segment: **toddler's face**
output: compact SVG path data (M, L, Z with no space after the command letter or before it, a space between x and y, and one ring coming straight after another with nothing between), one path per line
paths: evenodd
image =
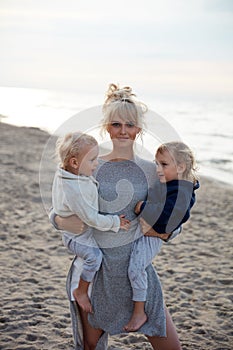
M89 146L87 145L83 150L83 152L79 155L77 159L79 163L79 172L78 170L79 175L91 176L96 168L98 164L98 162L97 158L99 153L99 149L98 146Z
M172 154L167 151L162 152L164 153L157 153L156 158L157 172L159 179L161 183L164 183L169 181L178 179L178 169Z

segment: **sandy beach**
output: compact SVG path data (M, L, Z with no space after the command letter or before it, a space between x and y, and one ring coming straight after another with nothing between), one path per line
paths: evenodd
M66 296L65 281L72 257L62 245L60 233L51 226L41 200L39 184L39 166L42 152L50 134L35 128L28 128L11 126L0 122L1 134L1 198L0 202L1 214L1 284L0 297L1 309L0 324L1 330L0 349L4 350L73 349L69 304ZM197 194L197 204L193 209L190 221L184 225L183 231L179 238L163 246L162 251L154 262L163 286L164 297L178 331L183 350L233 350L232 266L233 192L233 187L207 178L201 178L201 188ZM152 349L143 335L131 333L110 337L109 342L109 350Z

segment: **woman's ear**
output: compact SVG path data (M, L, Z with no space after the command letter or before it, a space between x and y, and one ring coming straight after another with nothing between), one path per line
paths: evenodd
M69 163L70 167L72 167L74 169L78 169L79 165L78 159L76 157L72 157L69 159Z

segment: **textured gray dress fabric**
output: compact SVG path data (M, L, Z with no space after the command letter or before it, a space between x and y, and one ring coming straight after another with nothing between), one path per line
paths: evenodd
M114 214L125 214L128 219L131 220L131 229L128 231L120 230L119 233L94 231L94 236L103 253L103 259L101 267L94 279L91 297L91 300L95 314L89 315L89 322L93 327L103 329L104 332L98 343L96 350L103 350L107 349L107 338L108 334L118 334L123 332L123 327L129 320L131 316L133 308L132 295L132 289L128 277L128 269L130 254L132 249L133 241L141 235L140 230L136 229L138 225L137 219L134 210L135 205L138 201L146 198L148 187L152 185L156 179L155 165L152 163L135 157L135 161L109 162L99 161L99 166L96 173L96 178L99 183L99 194L100 198L99 207L101 213ZM160 282L156 273L152 265L147 266L148 282L148 287L147 300L145 305L145 309L148 316L148 320L137 332L151 336L155 335L160 336L166 336L166 323L163 297ZM75 350L83 350L82 343L82 331L78 311L74 302L71 302L71 314L73 326L75 345ZM73 266L72 264L67 280L67 289L70 300L70 288L72 277Z
M115 248L103 248L103 261L102 266L97 275L93 285L92 298L91 298L94 314L89 314L89 322L93 327L103 329L108 333L112 335L124 332L123 328L129 321L133 311L132 292L128 277L128 271L129 259L132 243L124 246ZM138 332L151 336L155 335L160 336L165 336L165 320L162 291L159 280L152 266L150 264L147 269L148 277L148 287L147 298L145 306L145 310L149 320L142 326Z

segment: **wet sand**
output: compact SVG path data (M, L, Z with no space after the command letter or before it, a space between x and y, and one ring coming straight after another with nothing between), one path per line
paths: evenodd
M1 280L0 301L1 305L0 328L0 350L25 349L36 350L41 349L67 350L73 349L73 343L70 320L69 305L66 295L65 284L66 277L72 257L62 245L60 234L50 224L41 200L39 184L39 166L43 149L49 137L47 133L35 128L21 128L0 123L1 133L1 198L0 202L1 214ZM201 188L197 194L197 204L193 209L190 221L184 225L183 231L179 238L163 246L162 251L154 262L163 286L164 297L178 331L183 350L231 350L233 345L232 266L233 187L207 178L201 178ZM109 337L109 350L152 349L143 335L131 333Z

